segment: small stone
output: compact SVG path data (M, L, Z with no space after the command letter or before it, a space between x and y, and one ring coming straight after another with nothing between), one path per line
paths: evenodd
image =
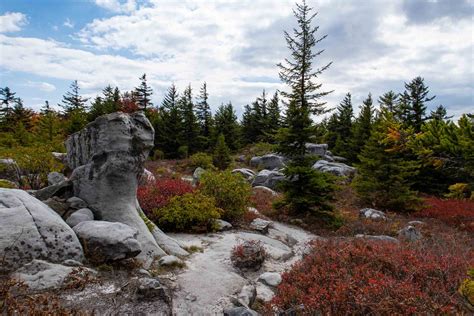
M256 295L257 294L255 285L250 284L246 284L241 290L237 297L237 302L239 306L249 307L253 305L255 301Z
M51 185L55 185L61 183L61 182L66 180L66 178L64 175L64 174L57 172L52 172L47 175L48 184Z
M166 266L181 265L183 264L183 261L177 257L172 255L167 255L169 256L165 256L159 259L158 263L162 266Z
M398 231L398 238L401 240L409 242L413 242L418 240L422 238L422 236L420 232L413 226L408 226Z
M275 272L265 272L259 276L258 281L260 281L269 286L276 287L281 283L282 279L280 274Z
M138 285L136 294L139 300L147 300L159 298L163 299L167 301L170 299L167 296L164 288L158 280L151 278L146 277L138 279Z
M69 216L69 217L66 221L67 224L71 227L73 227L82 222L86 221L90 221L94 220L94 216L91 210L87 208L83 208L78 210Z
M80 209L86 208L88 207L87 203L83 200L77 197L72 197L68 199L67 198L66 202L70 208L79 210Z
M206 170L200 167L197 167L193 173L193 181L195 182L199 182L199 179L200 181L202 175L206 172Z
M274 295L274 293L272 289L268 286L264 284L259 282L258 284L257 282L257 289L256 287L257 294L256 299L260 301L267 302L271 301L273 299Z
M232 229L233 225L228 222L220 219L218 219L214 221L217 224L218 228L219 231L223 231L227 230Z
M268 233L268 230L271 226L272 228L272 222L258 218L256 218L250 223L250 227L255 230L256 230L264 234Z
M364 208L359 211L359 217L361 218L365 218L370 219L376 221L384 221L388 220L384 212L370 208Z

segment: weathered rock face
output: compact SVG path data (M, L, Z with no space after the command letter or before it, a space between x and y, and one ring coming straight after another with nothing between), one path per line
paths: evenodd
M267 187L271 189L275 189L279 183L285 180L285 178L284 174L278 171L262 170L257 175L254 179L252 183L252 186L262 186Z
M312 167L312 168L320 171L325 172L331 173L337 176L343 176L348 177L352 176L356 173L356 169L343 163L334 162L330 162L325 160L318 160Z
M284 162L285 158L279 155L275 154L268 154L266 155L253 157L250 161L250 165L254 167L263 167L261 168L272 170L284 168L286 166Z
M33 197L26 192L21 190L9 189L0 189L0 258L5 258L5 262L1 264L0 270L12 270L34 259L42 259L57 263L61 262L67 259L72 259L78 261L83 261L83 250L80 243L72 229L66 224L58 214L42 202Z
M134 228L138 231L137 239L140 244L142 251L138 257L147 267L157 257L166 255L162 248L169 252L180 252L179 255L187 255L186 251L182 250L176 242L165 235L159 229L146 219L138 203L136 196L137 185L144 169L144 165L150 149L153 147L154 133L153 127L144 114L140 112L132 114L117 112L102 116L87 125L83 130L70 136L66 141L67 155L67 164L74 170L70 178L73 183L74 195L84 200L94 213L96 219L112 222L120 222Z

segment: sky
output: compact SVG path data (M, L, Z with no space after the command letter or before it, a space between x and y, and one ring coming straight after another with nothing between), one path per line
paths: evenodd
M283 35L284 30L291 31L296 24L292 12L295 0L228 0L222 1L188 0L3 0L0 3L0 87L8 86L24 100L25 105L38 110L47 99L52 105L57 105L73 80L78 80L83 95L92 98L108 85L118 86L122 91L131 90L139 84L139 77L145 72L154 93L152 98L155 105L159 105L168 87L174 82L181 91L190 83L196 96L201 84L206 81L213 111L221 104L231 101L240 117L245 105L251 103L265 89L270 96L277 90L288 89L279 79L277 64L289 55ZM335 108L347 92L351 92L355 111L370 92L375 99L387 91L403 92L405 83L418 76L423 77L435 98L429 105L430 110L442 103L451 115L458 117L463 113L474 112L474 39L473 0L307 0L318 14L313 23L319 26L318 36L328 35L316 48L325 50L314 62L315 67L322 66L332 61L332 66L317 79L326 91L334 91L324 99L330 108Z

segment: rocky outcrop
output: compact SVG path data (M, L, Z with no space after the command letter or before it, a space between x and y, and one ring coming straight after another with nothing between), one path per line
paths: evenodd
M142 251L137 258L143 262L146 267L150 265L154 259L166 255L165 251L174 254L184 255L189 254L172 239L168 237L151 222L146 218L137 201L136 193L138 182L144 170L144 164L150 150L153 146L154 134L153 128L145 115L141 112L130 114L117 112L102 116L90 123L82 130L70 136L66 142L68 166L74 170L70 178L73 183L74 195L84 200L94 213L95 218L106 221L123 223L138 230L137 240L140 244Z
M275 189L279 183L285 180L285 178L284 174L278 171L265 170L261 170L254 179L252 183L252 186L262 186L267 187L271 189Z
M232 170L232 173L237 173L242 175L246 180L251 182L255 176L256 175L254 171L250 169L246 168L240 168Z
M131 227L122 223L101 221L85 221L76 225L73 229L82 243L86 257L90 261L95 264L99 264L112 262L137 256L141 251L140 245L136 238L138 231Z
M266 155L253 157L250 161L250 165L253 167L259 167L270 170L274 170L283 168L286 166L284 160L285 162L285 157L275 154L268 154Z
M348 177L355 175L356 171L356 169L343 163L334 162L330 162L326 160L318 160L312 167L312 168L323 172L327 172L333 174L337 176Z
M82 247L74 232L62 219L58 214L42 202L38 200L24 191L13 189L0 189L0 259L5 260L0 265L0 270L13 270L34 259L43 259L52 262L59 263L67 259L72 259L78 261L82 261L84 256Z
M316 155L322 157L326 156L328 151L328 145L326 144L320 144L310 143L306 143L306 148L308 153L312 155Z

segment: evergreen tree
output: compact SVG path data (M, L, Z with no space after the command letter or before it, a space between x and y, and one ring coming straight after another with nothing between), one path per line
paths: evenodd
M87 118L86 105L87 99L82 97L79 93L80 88L79 87L77 80L76 80L71 83L70 90L63 97L62 104L60 104L64 111L65 118L67 119L66 128L67 134L71 134L80 130L87 124Z
M183 144L183 121L178 102L179 96L178 92L174 84L172 84L164 98L162 105L159 111L160 117L158 121L160 124L155 125L155 146L164 152L166 157L175 158L179 157L179 149Z
M186 145L188 149L188 153L193 153L199 148L198 143L199 127L194 110L194 105L192 99L192 90L191 85L189 85L184 91L179 103L180 108L183 121L183 134L182 132L185 147Z
M277 90L270 101L268 108L268 124L269 122L268 131L272 137L273 138L276 134L278 130L281 126L281 113L279 105L279 101L278 92Z
M347 93L342 101L336 109L336 113L332 115L328 123L328 129L327 142L330 149L336 154L349 159L352 152L351 144L352 142L352 129L353 107L350 93Z
M433 100L435 96L428 97L429 92L429 88L424 84L424 79L420 77L416 77L409 83L405 83L405 90L402 98L404 102L403 105L408 107L408 114L406 118L405 125L414 127L414 131L417 133L421 131L422 124L426 119L426 107L425 103Z
M208 101L209 96L207 90L207 85L205 81L200 89L199 100L196 105L196 114L200 128L199 139L200 149L203 150L207 149L210 147L213 134L213 120L211 110Z
M213 158L213 163L218 169L223 170L224 170L230 165L231 161L230 151L226 144L225 140L225 136L223 134L219 134L215 148Z
M287 179L283 184L283 188L285 195L283 204L288 205L291 211L300 213L305 212L312 212L322 215L327 215L331 207L328 203L333 188L328 176L311 168L312 161L306 156L306 143L310 142L311 137L314 133L313 123L310 114L320 114L326 112L324 105L319 99L329 93L320 91L322 84L315 82L316 77L329 67L331 63L315 70L313 68L313 60L323 52L324 50L314 51L316 44L322 41L326 36L316 39L315 34L319 28L311 25L316 14L311 14L311 9L304 0L301 4L297 4L294 13L299 27L294 30L293 37L285 31L285 38L292 57L291 59L285 59L285 64L279 64L281 80L291 88L291 92L281 92L289 101L286 112L286 128L281 128L278 136L279 144L279 152L291 159L284 172Z
M216 135L223 134L226 140L227 140L227 144L231 150L235 150L239 148L239 125L237 121L237 117L234 109L230 101L228 104L219 106L214 119L215 123Z
M400 96L394 92L390 90L384 94L380 97L378 103L379 101L380 109L381 111L385 109L387 111L392 114L396 115L397 111L398 97Z
M369 140L374 122L374 112L372 96L369 92L368 97L363 101L363 105L361 106L359 115L355 122L353 126L353 144L351 147L352 154L347 158L354 162L357 161L357 156L362 150L367 141Z
M395 137L395 141L399 141L401 133L409 135L412 131L403 131L400 124L393 119L393 114L389 113L383 113L383 118L381 118L372 131L370 138L359 156L360 163L357 166L358 173L353 181L353 185L358 195L367 205L385 210L414 210L418 205L418 200L415 193L411 188L414 176L417 173L418 165L416 161L406 159L406 155L399 150L395 150L392 137Z
M48 142L52 142L60 132L60 123L59 114L55 110L51 108L47 100L44 105L40 111L40 115L38 127L38 133L41 139Z
M13 109L13 107L17 101L16 93L11 91L9 87L4 87L6 88L0 88L1 103L0 106L0 129L3 130L8 130L9 128L7 118L10 117Z
M430 112L430 119L435 120L448 120L452 118L454 116L448 116L447 113L447 109L442 105L438 105L435 110Z
M33 126L32 119L34 112L30 109L25 108L23 102L22 98L17 98L13 107L10 114L6 118L9 124L12 128L16 128L17 125L21 124L27 131L31 130Z
M139 78L140 80L140 85L136 88L135 89L135 94L138 105L140 109L145 111L154 104L151 101L151 96L153 92L152 88L148 85L146 77L146 74L144 74Z
M255 142L256 142L257 134L256 129L257 131L256 121L254 118L254 116L252 108L247 104L244 108L244 112L242 116L242 140L244 144L251 144Z

